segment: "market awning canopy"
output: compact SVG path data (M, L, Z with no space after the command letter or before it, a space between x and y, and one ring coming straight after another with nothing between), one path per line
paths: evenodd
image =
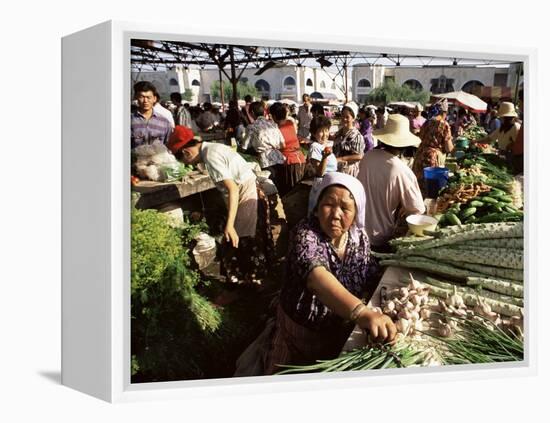
M410 109L414 109L417 107L422 107L422 105L418 102L411 102L399 101L395 101L397 102L392 102L387 105L387 106L392 107L405 107Z
M280 63L286 65L328 67L345 63L349 66L362 65L380 65L389 67L402 66L432 67L437 66L469 67L473 66L504 65L510 65L510 61L490 59L476 59L449 57L424 56L415 54L390 54L386 52L361 52L299 48L233 45L217 43L199 43L163 40L149 40L133 38L131 42L131 62L133 70L156 70L160 68L167 69L177 65L196 68L224 68L229 67L231 63L239 67L254 67L260 71L267 65Z
M344 79L344 87L343 91L346 101L348 100L348 68L355 66L409 66L422 67L447 66L460 67L483 66L509 66L511 61L425 56L413 54L400 54L381 52L362 52L286 47L251 46L216 43L203 43L163 40L152 40L132 38L131 43L131 68L136 73L147 70L157 71L159 69L169 70L181 65L185 69L218 69L220 82L223 74L233 86L232 100L237 100L237 84L246 69L256 69L255 75L259 75L268 70L279 65L302 67L307 66L324 69L328 68L335 69L338 75ZM335 100L336 96L330 93L322 93L320 100ZM223 93L222 89L221 94L223 100Z
M486 112L487 108L487 103L482 100L478 97L472 94L462 91L455 91L453 92L433 95L433 97L438 98L445 98L449 101L456 105L458 105L476 113L482 113Z

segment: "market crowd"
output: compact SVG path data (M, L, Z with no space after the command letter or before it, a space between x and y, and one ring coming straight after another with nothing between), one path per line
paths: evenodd
M273 374L284 364L310 364L318 360L337 357L355 324L366 330L376 342L392 342L397 332L390 318L365 306L365 295L372 294L380 277L380 271L371 251L388 252L390 239L406 233L405 217L425 213L423 169L429 167L445 167L446 157L456 149L453 141L471 126L483 126L489 134L476 142L480 144L491 144L506 158L518 173L523 171L523 129L515 105L508 101L489 107L485 114L479 115L462 108L451 109L447 101L440 101L424 109L419 105L413 109L396 109L388 113L387 107L344 105L338 112L338 129L323 106L304 94L299 108L281 102L255 101L247 95L242 106L232 100L224 112L210 103L194 106L183 103L180 93L172 93L169 107L162 107L154 84L142 80L134 86L134 103L131 118L131 147L157 142L161 143L185 164L203 163L213 181L225 197L227 212L224 234L227 252L224 256L224 271L230 281L257 282L265 273L270 257L269 205L254 173L242 155L254 156L262 170L267 171L281 196L291 192L298 183L307 179L311 184L307 212L290 233L286 265L286 275L281 285L276 317L247 351L237 370L237 375ZM222 129L225 142L205 142L198 134Z

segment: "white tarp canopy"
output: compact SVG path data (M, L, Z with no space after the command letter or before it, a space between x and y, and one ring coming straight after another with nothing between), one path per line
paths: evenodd
M270 106L275 103L277 102L291 106L293 105L297 106L298 104L298 103L290 99L282 98L284 99L277 100L271 99L267 101L267 104Z
M478 97L472 94L462 91L455 91L453 92L445 93L441 94L433 95L433 97L442 99L445 98L450 102L470 110L471 111L477 113L482 113L486 112L487 108L487 103L482 100Z
M395 101L397 102L392 102L387 105L390 107L405 107L410 109L414 109L417 107L419 107L421 111L423 109L422 105L418 102L411 102L399 101Z
M288 104L286 105L293 106L291 105L297 106L298 103L290 99L282 99L278 101L281 103L286 104Z

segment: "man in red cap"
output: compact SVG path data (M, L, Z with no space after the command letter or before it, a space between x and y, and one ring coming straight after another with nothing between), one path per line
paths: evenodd
M233 282L244 279L254 282L259 271L258 264L265 267L265 253L262 260L250 253L255 248L246 244L255 244L256 228L258 221L258 194L256 184L256 177L249 164L237 153L228 146L218 143L203 142L199 137L195 137L191 129L183 126L176 126L169 140L168 147L178 159L187 164L204 163L210 177L224 196L228 210L227 219L224 231L225 239L234 249L238 249L238 254L234 251L224 258L224 266L228 279ZM267 217L262 217L260 224L266 224L269 229ZM228 259L231 255L237 256L237 264ZM254 266L253 261L259 262ZM241 243L243 248L238 248Z
M195 137L193 131L188 127L178 125L174 129L173 133L171 135L167 146L177 158L181 158L186 164L194 164L196 163L195 159L198 154L197 154L192 157L190 155L193 150L183 147L192 147L196 145L200 142L200 137ZM193 141L192 145L187 145Z

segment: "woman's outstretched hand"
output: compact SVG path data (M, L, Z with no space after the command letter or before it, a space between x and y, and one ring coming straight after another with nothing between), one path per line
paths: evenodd
M378 343L392 343L395 339L397 332L396 326L395 325L389 316L379 312L367 309L361 313L356 323L364 330L368 331L374 341Z

